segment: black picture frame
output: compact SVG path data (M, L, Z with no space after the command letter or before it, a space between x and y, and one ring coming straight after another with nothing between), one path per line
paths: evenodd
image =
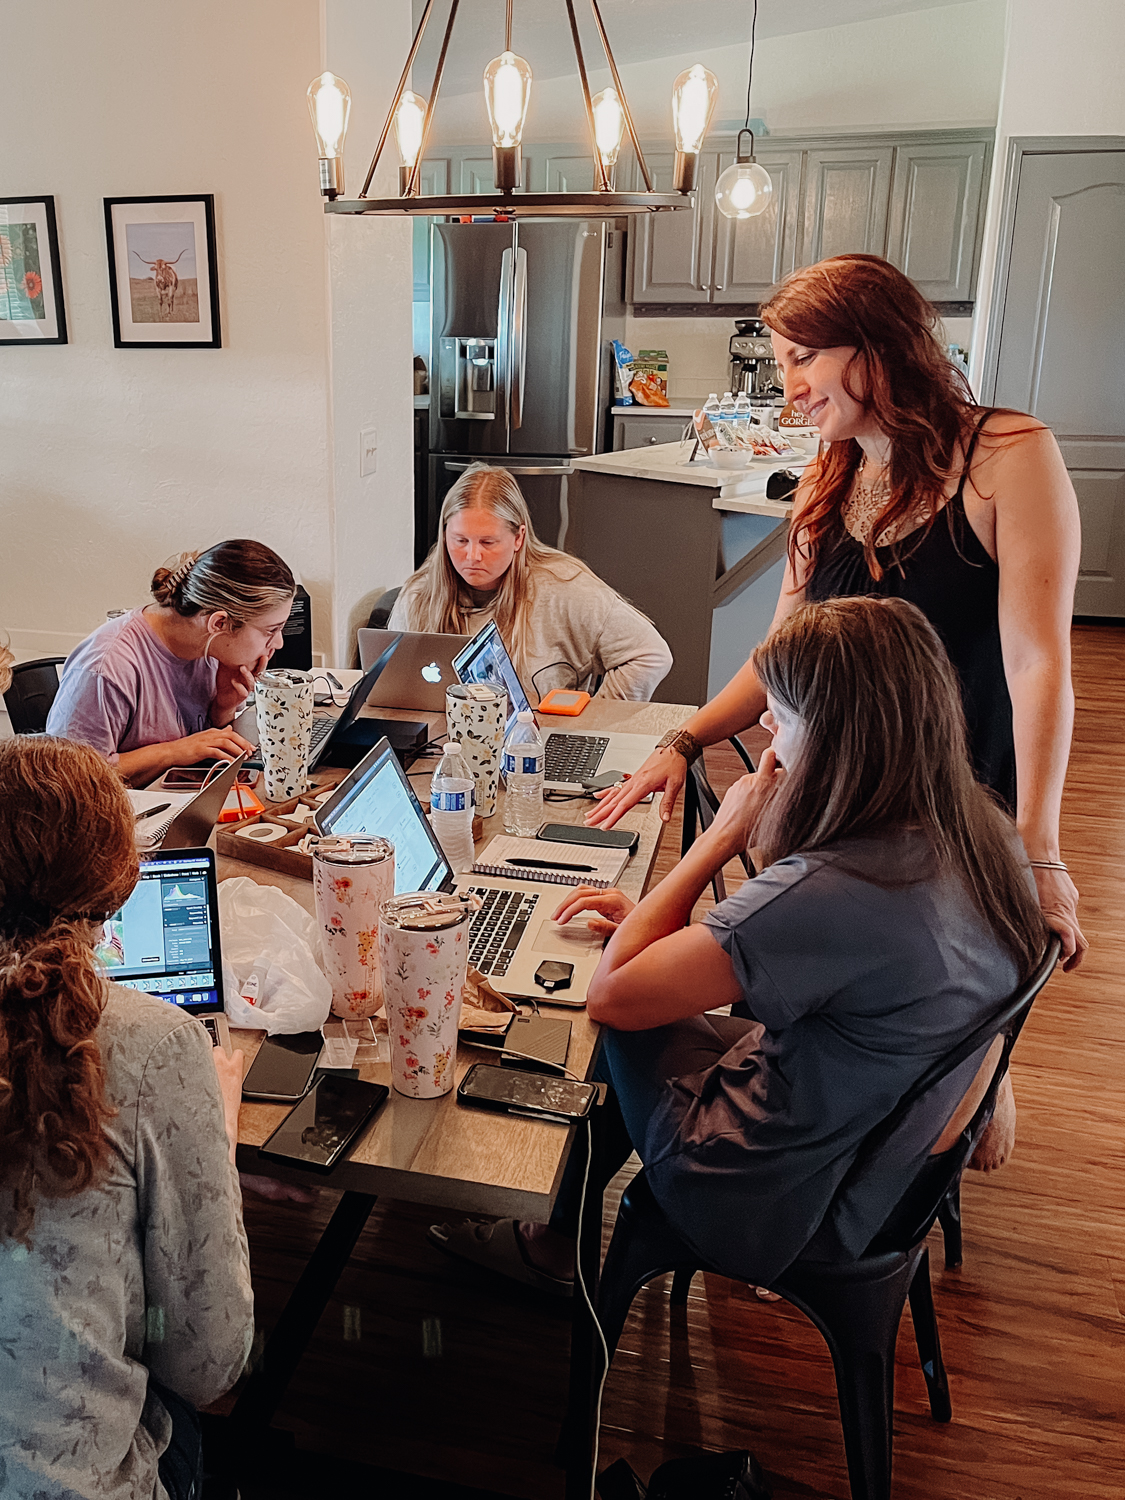
M59 345L68 343L55 202L53 195L31 195L0 198L0 283L0 345L11 346ZM41 302L45 316L41 318L21 316L12 318L12 292L7 283L8 269L22 263L25 252L22 235L18 255L11 231L15 225L35 224L36 229L45 229L48 276L43 275L44 259L36 234L37 265L23 272L20 303L34 314L36 301ZM26 295L26 278L29 274L39 278L40 291L33 299ZM18 326L24 331L10 338L6 332Z
M197 193L104 198L104 207L114 344L115 348L222 348L214 195ZM190 247L195 278L181 277L174 267ZM153 268L152 277L132 277L134 257ZM182 247L175 260L154 253L150 261L142 252L176 248ZM193 307L187 283L194 279L194 317L190 316ZM153 282L151 295L144 283Z

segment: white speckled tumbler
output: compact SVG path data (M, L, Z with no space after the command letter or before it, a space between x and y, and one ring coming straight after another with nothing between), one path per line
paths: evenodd
M391 1054L391 1081L396 1091L413 1098L433 1098L446 1094L454 1087L457 1033L467 966L470 907L455 895L421 892L400 895L384 903L380 911L379 945Z
M297 796L308 789L308 767L313 715L313 682L310 674L293 669L279 668L263 672L255 684L257 726L265 776L265 792L268 800L278 802Z
M474 775L477 815L490 818L495 811L507 709L507 695L487 684L452 685L446 689L446 714L448 739L460 741L462 753Z
M350 838L346 836L320 839L313 851L313 879L323 965L333 989L332 1013L343 1018L373 1017L384 1001L378 947L380 907L394 895L395 861L393 844L382 838Z

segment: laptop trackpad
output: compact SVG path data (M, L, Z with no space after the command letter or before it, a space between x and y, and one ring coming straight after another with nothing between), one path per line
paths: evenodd
M561 955L600 953L603 942L602 936L591 931L587 924L579 919L574 919L565 926L559 926L551 917L541 921L534 938L531 952Z

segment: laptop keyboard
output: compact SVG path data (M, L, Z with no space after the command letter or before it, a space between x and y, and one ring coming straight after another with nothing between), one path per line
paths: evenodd
M481 899L483 905L473 919L470 929L469 963L484 975L499 978L506 974L520 939L538 903L539 896L515 890L492 888L469 887L470 891Z
M337 722L336 718L332 716L314 716L312 726L310 745L310 758L320 747L332 731Z
M547 736L545 751L545 781L550 782L568 782L579 783L595 776L609 742L607 737L573 734L553 733Z

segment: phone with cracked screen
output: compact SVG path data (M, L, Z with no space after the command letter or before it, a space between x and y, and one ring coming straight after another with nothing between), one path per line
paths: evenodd
M458 1102L465 1106L568 1123L589 1117L599 1095L596 1085L510 1068L477 1063L467 1073L457 1091Z
M261 1147L261 1154L271 1159L301 1165L322 1172L330 1171L346 1152L374 1113L388 1097L389 1089L383 1085L335 1075L322 1075L308 1095L293 1108L279 1127Z
M251 1100L291 1103L304 1097L312 1085L317 1065L323 1046L323 1038L319 1031L284 1035L271 1035L264 1038L246 1073L243 1083L243 1098Z

